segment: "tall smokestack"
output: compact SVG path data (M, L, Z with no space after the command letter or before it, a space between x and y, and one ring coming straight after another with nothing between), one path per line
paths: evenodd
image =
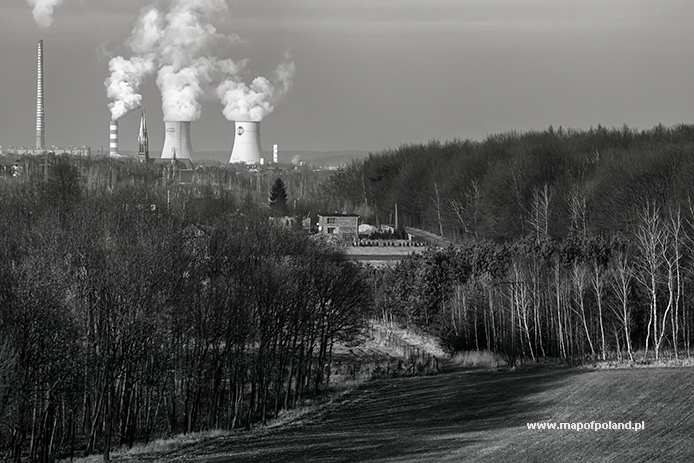
M43 40L39 40L37 47L37 76L36 99L36 138L35 147L37 150L41 150L45 149L45 120L44 97L44 59Z
M235 124L235 136L234 143L229 163L259 164L261 156L260 137L260 122L237 121Z
M174 159L191 162L193 153L191 138L191 121L165 121L165 137L164 144L161 155L161 159Z
M278 164L279 162L279 146L276 144L274 144L273 147L273 162L274 164Z
M109 157L120 157L119 150L119 133L118 135L119 128L119 124L117 120L112 120L111 118L109 128Z

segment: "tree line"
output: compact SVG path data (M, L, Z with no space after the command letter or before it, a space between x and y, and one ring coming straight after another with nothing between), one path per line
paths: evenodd
M433 142L425 145L408 145L371 156L366 160L352 163L332 177L326 185L328 195L335 203L334 208L359 212L368 223L393 223L396 205L400 224L424 229L456 241L474 238L483 238L499 241L513 240L533 231L529 216L539 212L534 205L549 198L552 205L548 231L553 238L564 238L570 230L572 210L585 206L590 213L585 216L587 229L596 233L625 231L633 220L634 210L651 200L666 205L678 203L686 206L694 188L694 126L684 125L671 128L659 126L649 130L595 128L583 131L550 128L546 131L493 135L482 141Z
M172 187L164 190L137 184L121 184L107 191L91 191L75 162L59 160L37 180L0 180L0 456L12 461L52 461L59 457L101 452L107 462L112 448L164 435L210 429L233 429L264 421L326 387L330 380L333 345L358 333L371 308L369 288L359 270L336 253L290 231L269 226L267 213L229 193L211 188Z
M522 358L534 361L545 358L558 358L570 361L607 360L645 361L689 357L694 329L694 264L691 251L694 244L694 211L689 207L665 208L649 201L639 209L628 233L590 234L579 216L573 217L571 230L566 237L555 239L548 234L546 219L530 225L535 231L525 236L501 243L483 239L471 239L447 249L431 250L424 254L409 257L396 267L375 272L376 308L383 319L421 326L442 336L452 350L487 350L503 354L511 361Z

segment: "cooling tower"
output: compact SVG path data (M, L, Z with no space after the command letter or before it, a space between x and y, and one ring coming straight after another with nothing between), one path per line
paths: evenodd
M232 151L229 163L243 163L248 165L260 163L261 156L260 137L260 122L235 122L235 137Z
M109 157L120 157L119 150L119 141L118 136L119 126L118 121L111 120L109 126Z
M165 121L165 136L164 145L162 150L161 159L172 159L192 161L192 156L193 152L191 138L191 122L183 121Z
M37 49L37 71L36 104L36 136L35 147L37 150L41 150L45 149L45 121L44 98L44 73L43 50L43 40L38 42Z

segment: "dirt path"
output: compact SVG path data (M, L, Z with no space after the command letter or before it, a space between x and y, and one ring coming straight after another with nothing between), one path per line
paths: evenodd
M435 376L381 380L370 382L344 397L341 403L302 424L206 442L177 453L157 457L158 461L238 462L401 462L449 461L453 462L498 461L514 462L533 461L694 461L694 404L694 369L671 369L587 371L547 369L521 372L453 371ZM536 431L527 429L526 423L541 420L574 421L646 421L646 428L643 432L623 431Z

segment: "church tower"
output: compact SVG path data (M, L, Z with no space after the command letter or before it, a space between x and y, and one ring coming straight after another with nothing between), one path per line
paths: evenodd
M138 159L142 162L149 162L149 151L148 134L146 122L146 115L144 111L142 111L141 116L139 133L138 138L138 143L139 147L138 152Z

